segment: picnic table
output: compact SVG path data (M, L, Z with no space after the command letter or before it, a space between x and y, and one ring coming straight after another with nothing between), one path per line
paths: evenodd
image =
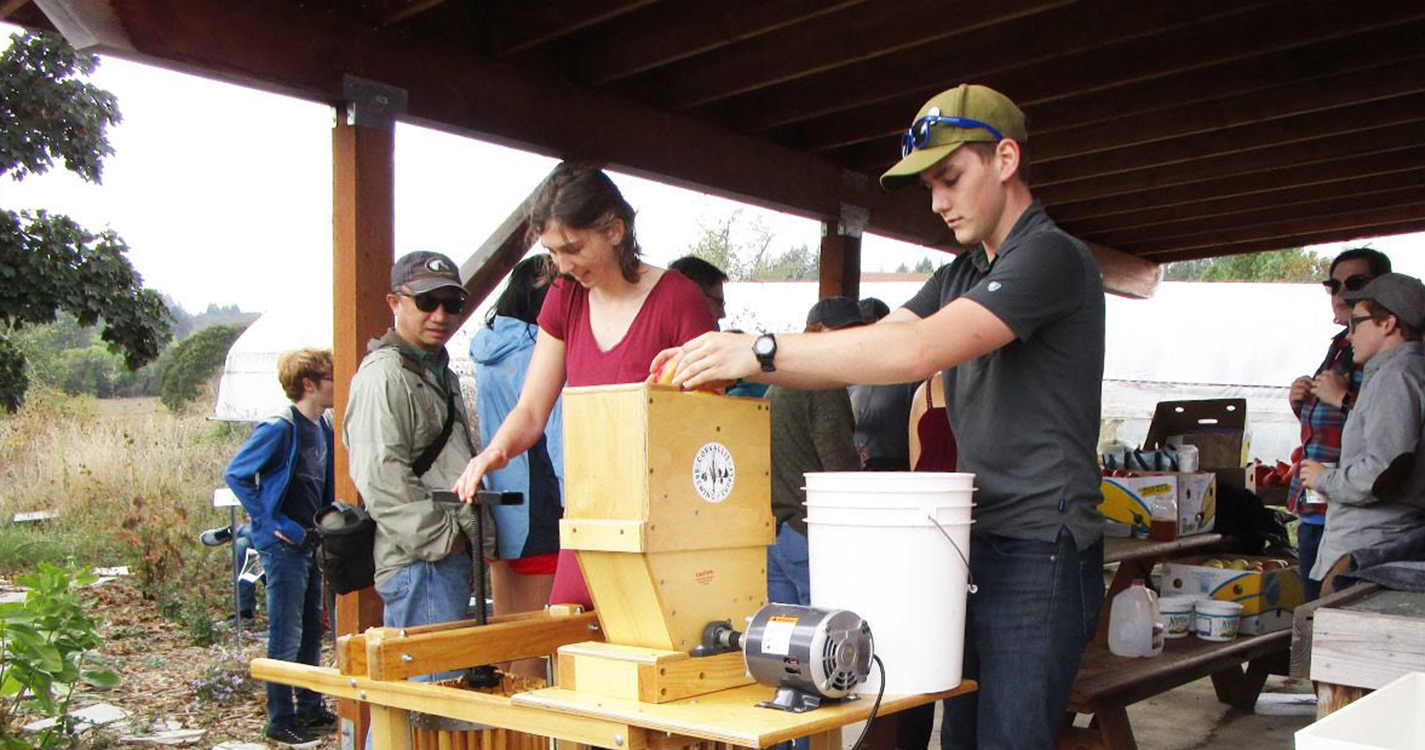
M1105 565L1119 565L1104 602L1099 632L1086 651L1069 700L1069 713L1060 742L1061 750L1096 748L1108 750L1133 750L1137 747L1126 710L1129 705L1205 677L1211 677L1218 699L1231 706L1251 710L1268 674L1285 674L1288 666L1292 631L1285 630L1254 636L1242 636L1228 642L1211 642L1192 637L1168 640L1161 655L1153 658L1114 657L1107 649L1107 631L1112 597L1129 586L1134 578L1148 579L1154 564L1177 557L1231 548L1236 541L1221 534L1209 533L1165 541L1130 539L1105 539ZM1069 726L1078 713L1094 715L1089 729Z

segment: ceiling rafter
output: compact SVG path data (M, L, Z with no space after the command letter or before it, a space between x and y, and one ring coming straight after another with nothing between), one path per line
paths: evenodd
M495 4L489 9L491 29L490 35L491 49L497 57L506 57L524 52L593 26L604 23L654 3L659 0L506 0Z
M946 13L943 0L877 0L877 2L815 19L783 32L754 39L627 81L620 91L633 97L646 92L671 109L685 110L771 85L937 41L1072 2L1127 2L1123 0L1004 0L1000 2L963 4L953 13Z

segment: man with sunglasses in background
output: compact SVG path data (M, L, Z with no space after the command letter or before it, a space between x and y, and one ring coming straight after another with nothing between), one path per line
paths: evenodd
M474 453L457 376L451 371L445 345L458 329L467 296L454 263L443 254L416 251L399 258L392 267L390 291L386 298L396 324L368 346L368 352L353 379L343 423L343 439L349 451L350 474L378 528L374 546L376 588L384 603L383 625L405 627L464 619L471 590L471 550L461 529L459 514L470 514L471 505L446 506L431 501L430 490L447 490L454 484ZM423 679L444 679L460 673L440 673Z
M979 692L946 701L941 736L942 748L1055 748L1082 652L1096 628L1104 591L1100 477L1097 459L1104 349L1105 301L1100 271L1086 246L1057 227L1033 197L1025 180L1027 134L1023 113L1005 96L984 86L962 85L933 97L918 111L902 141L901 160L880 178L886 189L918 184L928 191L930 206L967 250L936 274L905 306L870 326L798 335L707 334L654 359L655 373L671 356L682 356L673 381L688 386L744 378L800 389L825 389L855 384L890 384L924 380L943 369L948 416L959 444L958 469L976 473L975 524L968 560L978 591L967 599L964 676L979 681Z
M1333 464L1340 458L1343 425L1359 390L1363 375L1361 364L1355 362L1346 327L1351 316L1352 306L1343 295L1358 291L1373 279L1391 271L1391 262L1385 254L1370 248L1354 248L1341 252L1331 263L1328 280L1321 282L1330 298L1334 321L1344 328L1332 338L1325 358L1313 376L1302 376L1292 383L1289 395L1290 404L1301 425L1301 459ZM1287 500L1288 509L1300 518L1297 533L1299 559L1308 601L1319 597L1321 581L1310 576L1326 524L1326 505L1308 500L1300 474L1293 477Z

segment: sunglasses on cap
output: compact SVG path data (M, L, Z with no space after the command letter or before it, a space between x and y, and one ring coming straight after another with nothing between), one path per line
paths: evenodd
M439 297L432 292L428 292L415 295L399 291L395 294L413 299L414 303L418 310L425 313L433 313L437 307L443 307L446 313L452 315L459 315L466 307L467 297L463 293L455 297Z
M1360 274L1355 274L1347 277L1344 281L1332 278L1321 282L1324 288L1332 295L1337 295L1344 289L1351 292L1358 291L1371 281L1371 277Z
M966 129L984 129L994 136L995 142L1003 139L1002 134L992 126L982 121L966 118L940 115L937 109L932 109L931 112L917 119L903 136L901 154L903 159L913 151L926 147L930 140L932 128L938 125L945 125Z

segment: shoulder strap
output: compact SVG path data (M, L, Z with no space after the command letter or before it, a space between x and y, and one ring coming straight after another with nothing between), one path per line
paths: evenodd
M442 383L446 391L447 413L441 431L433 443L426 448L412 464L413 471L418 478L427 473L444 448L452 432L455 418L454 390L449 387L449 383ZM401 350L400 355L402 367L424 379L424 369L420 362Z

